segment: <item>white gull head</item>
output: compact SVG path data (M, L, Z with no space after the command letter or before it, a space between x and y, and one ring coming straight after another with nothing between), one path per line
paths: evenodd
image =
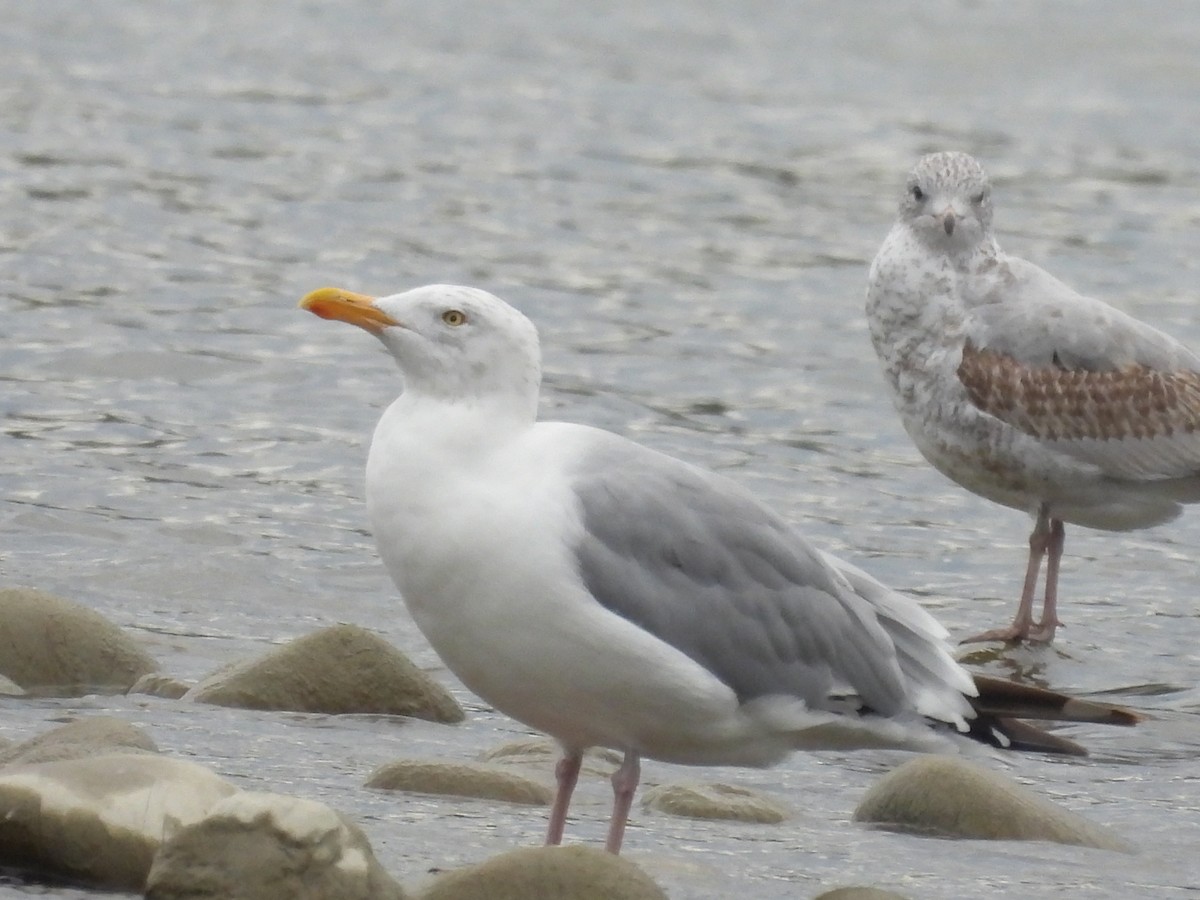
M539 342L536 328L528 318L494 295L479 289L455 285L435 284L376 299L340 289L324 288L307 295L301 305L318 315L355 324L376 335L395 358L405 378L406 395L456 403L482 403L512 405L534 418L541 375Z

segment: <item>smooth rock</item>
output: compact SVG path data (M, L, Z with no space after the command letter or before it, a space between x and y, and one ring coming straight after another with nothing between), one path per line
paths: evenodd
M31 739L0 750L0 767L92 757L104 754L135 752L157 753L158 748L148 734L130 723L118 718L107 716L92 716L60 726Z
M163 836L179 825L201 819L215 802L235 792L236 788L201 765L147 753L127 753L15 766L0 771L0 864L54 880L68 879L97 889L140 891Z
M180 699L190 690L191 685L173 677L157 673L150 673L139 678L128 690L128 694L145 694L170 699Z
M415 760L397 760L379 767L372 772L365 784L368 788L451 795L503 801L531 805L548 805L553 798L553 792L547 785L503 769L468 764L435 762Z
M642 803L644 807L677 816L700 819L719 819L752 823L777 824L788 818L788 809L766 795L741 787L716 783L678 783L652 787L644 793Z
M854 820L912 832L946 837L999 840L1039 840L1128 852L1130 847L1112 832L1031 792L1011 779L976 764L954 757L933 755L917 757L901 765L870 788L854 812Z
M118 693L126 691L139 677L157 669L157 663L134 639L98 613L79 604L43 592L25 588L2 588L0 592L0 672L26 691L42 695L79 696L89 693Z
M557 742L547 738L528 738L504 743L479 754L480 761L530 766L547 771L551 770L562 755L562 748ZM612 750L593 747L585 751L580 773L607 778L621 765L622 755Z
M422 900L665 900L667 894L639 868L627 859L594 848L581 846L524 848L499 855L474 866L441 874L421 896Z
M213 805L205 818L177 831L160 847L146 882L146 900L404 900L404 890L380 867L364 834L359 828L323 803L271 793L241 792Z
M185 699L231 707L334 714L367 713L410 716L440 722L457 722L465 718L461 708L450 694L383 639L358 626L341 625L326 628L295 640L263 656L223 668L187 692Z

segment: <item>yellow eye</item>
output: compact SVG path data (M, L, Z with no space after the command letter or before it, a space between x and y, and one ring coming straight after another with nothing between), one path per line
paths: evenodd
M467 321L467 316L463 311L456 309L450 309L443 312L442 317L443 322L450 326L455 327L465 324Z

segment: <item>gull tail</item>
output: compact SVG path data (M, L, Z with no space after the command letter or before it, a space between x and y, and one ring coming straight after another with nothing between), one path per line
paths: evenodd
M1081 745L1025 720L1080 722L1127 726L1133 726L1145 717L1122 707L1076 698L1059 692L1021 684L996 677L972 674L979 696L968 699L977 714L969 723L969 736L988 744L1006 749L1087 756L1087 750Z

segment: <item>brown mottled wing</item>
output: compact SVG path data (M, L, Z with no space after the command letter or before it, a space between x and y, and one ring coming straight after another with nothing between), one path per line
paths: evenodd
M966 342L957 374L973 405L1029 435L1047 441L1123 441L1131 439L1161 439L1196 435L1200 428L1200 373L1188 370L1165 372L1134 363L1102 372L1065 368L1060 365L1027 365L1008 355Z

